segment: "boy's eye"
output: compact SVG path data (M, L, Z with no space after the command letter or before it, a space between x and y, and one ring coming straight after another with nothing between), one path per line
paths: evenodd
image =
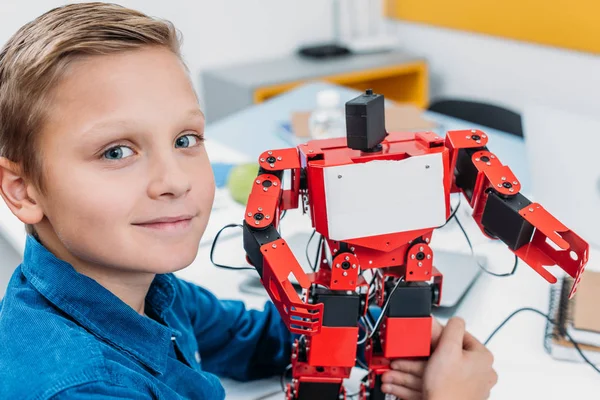
M130 156L134 154L132 149L126 146L116 146L111 148L104 152L104 156L106 159L115 160L125 158Z
M177 148L182 148L191 147L197 144L200 140L200 139L197 135L191 134L187 134L189 135L184 135L176 139L175 146Z

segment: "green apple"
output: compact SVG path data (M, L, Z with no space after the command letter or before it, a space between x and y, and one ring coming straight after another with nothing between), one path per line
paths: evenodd
M235 166L231 169L227 181L227 186L232 197L235 201L245 206L252 189L252 186L257 178L259 167L258 163L246 163Z

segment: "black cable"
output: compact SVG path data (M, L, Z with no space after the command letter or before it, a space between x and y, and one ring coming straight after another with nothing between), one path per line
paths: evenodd
M211 246L210 255L210 260L213 265L219 268L227 269L232 270L255 270L255 267L238 267L219 264L214 261L214 251L219 237L224 230L229 228L236 227L243 227L239 224L228 224L221 228L216 235Z
M473 247L471 242L464 228L458 218L458 217L454 216L454 218L462 232L467 242L470 249L472 255L476 263L482 270L490 275L497 277L508 277L514 275L516 271L518 264L519 260L516 254L514 257L515 259L513 267L511 272L507 273L498 274L490 271L480 264L475 255Z
M286 393L286 389L285 380L286 377L288 372L292 369L292 364L289 364L286 368L281 375L280 380L281 388L284 393Z
M399 278L395 285L389 294L382 308L381 313L373 328L373 331L369 334L368 338L372 338L379 329L381 323L385 314L391 299L400 282L404 280L403 276L402 278Z
M444 224L437 227L436 229L442 228L443 227L447 225L455 216L457 212L460 207L461 203L461 198L459 195L458 199L458 203L455 209L452 210L452 207L451 210L451 214Z
M546 320L554 325L558 324L553 320L546 314L539 310L529 307L525 307L515 311L508 316L489 336L483 344L487 346L490 341L503 326L511 319L517 314L524 311L530 311L542 316L546 318ZM577 351L584 361L593 368L596 372L600 373L600 369L593 363L587 358L579 346L579 343L575 341L567 331L563 331L565 335L568 339L574 346Z
M321 255L321 251L324 240L324 238L321 234L319 239L318 246L316 254L315 261L313 265L314 266L313 271L314 272L316 272L317 268L319 268L321 262L320 261Z
M314 229L307 242L305 249L305 253L306 259L311 269L314 271L316 270L316 266L313 266L312 261L311 263L310 257L308 253L309 247L312 240L316 233L316 229Z

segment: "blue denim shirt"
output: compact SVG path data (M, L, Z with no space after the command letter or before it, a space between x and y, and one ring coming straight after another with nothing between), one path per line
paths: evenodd
M57 258L30 235L27 239L23 262L13 274L0 308L0 399L44 399L51 398L86 399L127 398L184 399L224 399L224 391L216 375L242 380L254 379L281 373L289 362L292 336L283 323L272 303L267 303L264 311L246 310L242 302L220 301L205 289L181 280L170 274L156 276L146 298L146 317L139 314L95 281L75 271L71 265Z

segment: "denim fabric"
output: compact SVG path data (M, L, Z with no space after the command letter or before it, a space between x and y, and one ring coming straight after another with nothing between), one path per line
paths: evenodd
M92 279L75 271L71 265L57 258L30 235L27 239L23 263L14 272L0 307L0 399L105 399L109 398L198 399L224 399L224 391L216 375L242 380L255 379L281 373L289 362L292 336L282 322L273 304L267 302L264 311L246 310L242 301L219 301L205 289L179 279L171 274L156 276L146 298L146 316L142 316Z

